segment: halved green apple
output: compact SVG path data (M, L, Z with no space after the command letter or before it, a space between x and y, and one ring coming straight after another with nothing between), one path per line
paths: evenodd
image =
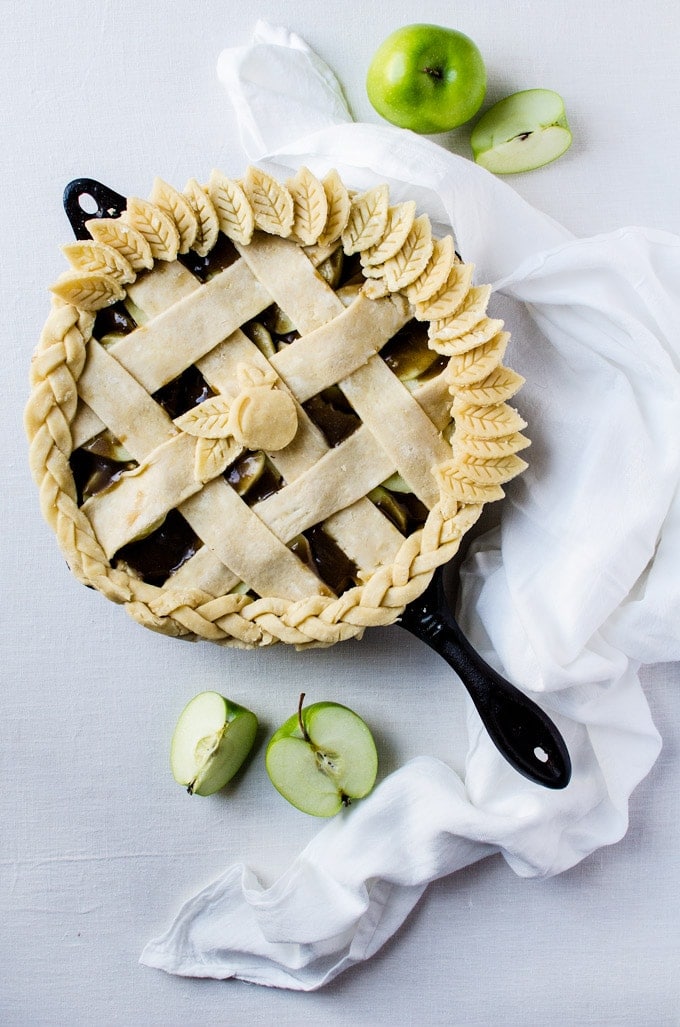
M528 89L513 94L496 103L482 116L473 129L470 141L475 161L495 174L512 174L536 169L556 159L566 151L572 142L572 135L567 122L564 102L558 93L546 89Z
M304 692L297 711L272 736L266 752L266 769L274 787L295 807L314 816L331 817L354 799L362 798L370 792L375 782L378 766L377 750L369 728L357 714L343 705L330 702L319 702L303 708Z
M178 783L186 787L189 794L208 796L221 789L236 773L244 762L254 743L258 726L257 718L252 712L213 691L206 691L197 695L189 702L180 715L172 738L170 758L173 776Z

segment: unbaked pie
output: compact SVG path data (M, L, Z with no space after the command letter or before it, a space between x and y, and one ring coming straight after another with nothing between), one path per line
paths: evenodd
M149 200L129 199L122 215L88 220L89 238L63 247L71 268L52 286L53 304L31 367L32 389L26 413L32 471L40 490L41 507L76 578L121 604L144 626L174 636L253 648L281 641L300 647L329 644L360 635L367 626L390 624L426 588L435 569L451 559L485 503L503 497L502 485L523 469L524 421L507 402L523 381L502 363L509 335L487 311L490 287L472 283L473 267L457 257L452 236L434 239L429 219L410 201L391 204L387 185L351 194L334 171L320 181L304 167L284 184L255 167L236 182L214 171L205 187L192 180L182 192L156 179Z

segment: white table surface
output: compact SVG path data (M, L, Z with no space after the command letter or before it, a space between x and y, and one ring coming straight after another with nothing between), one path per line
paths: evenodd
M361 711L376 730L386 773L414 754L431 753L460 766L463 750L459 689L441 660L396 628L370 631L363 641L300 655L282 647L250 654L182 644L144 631L118 608L74 582L38 509L21 423L28 363L48 307L47 285L64 267L58 248L70 235L60 201L64 183L83 174L97 177L122 193L146 195L156 174L181 187L190 176L206 177L213 165L238 174L244 161L214 65L221 48L246 42L258 16L296 30L333 66L357 118L375 121L362 85L370 56L389 30L417 20L453 25L473 36L487 58L490 100L524 87L550 86L564 95L576 141L561 162L512 181L520 194L582 236L634 223L680 232L678 55L680 16L675 0L461 1L350 0L323 5L317 0L102 2L3 0L0 81L3 109L1 143L3 382L2 579L5 583L0 692L0 1022L7 1025L164 1025L298 1023L428 1025L676 1025L680 1023L680 851L678 666L645 669L646 691L666 746L653 771L633 795L629 831L620 844L596 853L570 872L544 882L520 880L497 856L433 885L402 929L376 957L314 994L273 991L241 983L177 979L137 965L143 943L166 927L181 902L234 861L244 860L271 883L320 825L285 805L265 779L261 747L249 771L224 796L192 800L173 782L167 766L169 737L181 707L196 691L213 687L256 708L266 732L293 711L302 678L310 699L335 698ZM441 140L466 154L467 129Z

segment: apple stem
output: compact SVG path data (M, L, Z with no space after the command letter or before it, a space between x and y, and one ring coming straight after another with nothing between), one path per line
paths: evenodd
M428 67L423 68L423 72L433 78L439 80L443 79L443 71L439 68Z
M312 744L304 723L302 715L302 710L305 697L305 693L304 692L300 694L298 706L298 722L300 730L304 739L307 743Z

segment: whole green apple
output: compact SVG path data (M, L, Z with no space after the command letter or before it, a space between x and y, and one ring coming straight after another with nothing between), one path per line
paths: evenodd
M366 85L369 100L378 113L393 124L423 134L433 134L448 131L466 122L476 114L484 99L486 88L486 70L480 51L470 38L459 31L429 24L413 24L395 31L383 42L374 55L368 70Z

